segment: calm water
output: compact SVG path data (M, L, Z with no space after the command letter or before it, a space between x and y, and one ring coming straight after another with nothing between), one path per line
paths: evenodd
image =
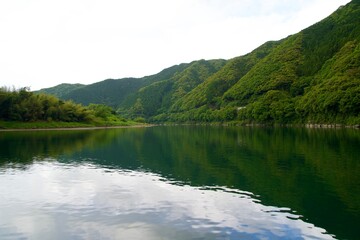
M134 129L118 129L71 131L0 132L0 239L360 239L360 132L355 130L232 128L214 127L177 126Z

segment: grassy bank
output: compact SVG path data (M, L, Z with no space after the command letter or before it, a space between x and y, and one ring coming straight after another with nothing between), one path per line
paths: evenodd
M29 122L7 121L0 121L0 129L45 129L68 128L80 128L103 127L107 127L126 126L145 125L142 123L140 123L132 121L114 121L90 123L80 122L71 122L49 121L41 121Z

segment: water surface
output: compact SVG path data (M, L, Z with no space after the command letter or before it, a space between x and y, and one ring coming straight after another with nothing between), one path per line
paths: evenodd
M0 132L0 239L359 239L360 204L359 151L360 136L357 130L285 129L239 128L178 126L135 129L118 129L70 131L18 132Z

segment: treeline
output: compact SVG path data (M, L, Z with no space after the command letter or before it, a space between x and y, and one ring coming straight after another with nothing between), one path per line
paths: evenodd
M67 101L61 100L54 96L46 94L36 94L30 91L30 89L25 87L18 89L10 89L6 87L2 87L0 90L0 120L9 121L19 121L23 122L42 121L80 122L92 123L113 120L117 117L115 111L110 107L99 104L91 104L86 107L80 104L75 103L72 101Z
M314 123L333 124L356 125L360 124L360 1L353 1L324 20L298 33L276 42L268 42L247 55L230 60L219 70L175 102L171 107L154 116L146 116L151 121L161 122L165 121L178 122L234 122L242 124L252 123L273 124L299 124ZM144 113L146 113L146 105L144 104Z
M71 99L76 102L86 105L90 103L105 104L116 108L119 113L128 118L140 118L150 122L231 122L237 124L306 124L310 123L329 124L360 125L360 0L353 0L323 20L300 32L278 41L267 42L246 55L227 60L200 60L171 67L151 76L104 81L80 87L60 85L43 91L48 93L53 92L63 99Z
M221 97L216 97L221 85L216 88L208 87L215 81L207 81L200 85L183 98L178 101L170 111L150 118L151 121L160 122L224 122L278 124L294 124L314 123L335 124L356 125L360 124L360 44L358 40L348 42L330 59L324 63L322 69L312 76L300 76L296 74L297 67L301 65L296 54L300 47L292 43L293 39L289 39L279 48L264 59L262 63L252 69ZM224 67L221 71L222 76L228 76L227 72L231 72L233 68ZM207 94L197 94L202 91L213 97L203 98ZM293 36L301 39L301 35ZM222 87L227 83L224 80Z

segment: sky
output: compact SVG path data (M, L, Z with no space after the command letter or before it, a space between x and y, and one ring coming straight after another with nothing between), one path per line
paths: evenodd
M89 84L110 78L139 77L155 74L168 67L201 59L228 59L246 54L267 41L280 39L296 33L328 16L342 5L348 4L349 0L145 0L0 0L0 87L29 87L33 90L55 86L62 83L76 83Z

